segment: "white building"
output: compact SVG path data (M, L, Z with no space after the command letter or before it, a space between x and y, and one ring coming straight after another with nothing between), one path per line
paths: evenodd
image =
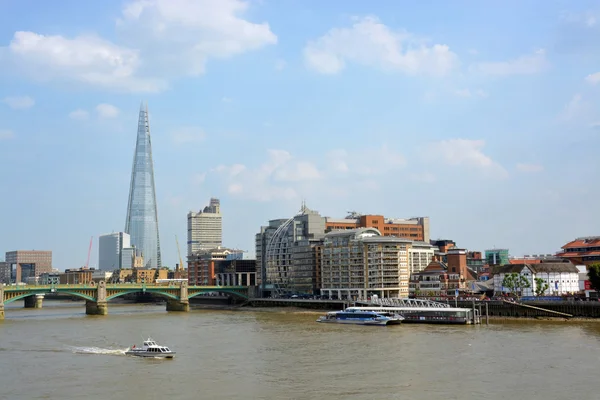
M123 232L118 232L102 235L99 238L99 256L98 269L110 271L117 269L122 268L122 249L131 247L130 235Z
M541 278L548 285L548 289L541 295L546 296L557 296L576 293L580 291L579 286L579 271L577 267L570 262L551 261L547 262L543 261L541 263L533 264L509 264L498 267L494 270L494 293L508 292L509 290L502 285L505 276L512 273L517 273L524 277L529 282L530 288L522 288L520 296L535 296L536 284L536 278Z
M211 198L209 206L207 206L201 211L197 213L190 211L187 216L188 220L187 251L188 257L202 250L208 250L220 247L222 246L222 217L220 211L220 203L219 199Z
M325 235L322 251L321 274L321 294L330 298L347 299L365 298L376 295L382 298L398 297L403 298L408 297L409 270L408 265L408 249L412 242L411 240L392 237L384 237L376 228L360 228L330 232Z
M417 273L423 271L430 263L433 260L435 247L430 244L426 242L414 241L411 245L408 250L408 260L409 270L410 274Z

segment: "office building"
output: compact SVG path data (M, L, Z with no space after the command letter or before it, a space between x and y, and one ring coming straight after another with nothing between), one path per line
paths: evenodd
M130 235L123 232L117 232L99 236L99 254L98 269L106 271L114 271L112 270L123 268L123 261L125 261L125 265L130 265L131 261L126 258L130 255L122 253L124 249L131 248Z
M9 284L11 281L11 265L4 261L0 261L0 284Z
M192 254L188 259L188 285L194 285L213 286L221 283L217 281L217 272L216 268L219 261L236 260L243 260L243 251L239 250L220 247L207 250L202 250Z
M220 211L220 203L219 199L211 198L209 205L197 213L190 211L187 216L187 226L188 230L187 247L187 251L188 257L195 253L204 250L213 249L222 246L222 217Z
M492 249L490 250L485 250L485 255L486 263L491 266L496 265L502 265L509 264L509 249Z
M125 228L125 233L130 235L131 244L140 252L144 259L145 263L144 267L151 269L162 268L157 211L150 132L147 107L140 107L136 145L133 162Z
M407 239L394 237L384 237L379 230L372 228L359 228L341 231L328 232L325 236L322 248L321 277L322 283L320 291L322 295L330 298L345 299L367 298L376 295L382 298L408 298L409 269L408 264L408 250L413 242Z
M376 229L381 232L383 236L391 236L409 239L415 241L420 241L429 242L430 238L429 217L419 217L407 219L402 219L386 218L380 215L363 215L352 211L346 218L338 219L326 217L326 232L338 230L365 228L371 227Z
M6 263L8 263L12 272L13 265L15 268L15 283L26 283L28 278L33 277L38 277L45 272L52 272L52 251L26 250L20 250L16 251L11 251L6 253L5 258Z
M408 249L408 260L409 270L410 274L417 273L423 271L429 264L433 260L434 256L434 246L427 242L417 241L413 241L410 245Z

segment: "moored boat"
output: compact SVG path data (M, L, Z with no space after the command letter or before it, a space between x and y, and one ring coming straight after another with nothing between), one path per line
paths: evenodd
M158 345L153 339L149 338L144 341L142 347L137 347L134 345L128 349L124 354L141 357L162 358L173 358L176 353L172 351L167 347Z
M402 316L395 314L383 312L365 311L348 309L346 310L329 312L325 315L318 318L316 322L329 323L352 324L363 325L370 325L383 326L399 324L405 319Z

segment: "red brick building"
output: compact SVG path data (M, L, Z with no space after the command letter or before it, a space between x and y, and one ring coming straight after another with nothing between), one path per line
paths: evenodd
M593 263L600 263L600 236L593 236L591 237L580 237L562 246L563 251L556 254L556 256L570 261L576 265L585 265L587 266Z

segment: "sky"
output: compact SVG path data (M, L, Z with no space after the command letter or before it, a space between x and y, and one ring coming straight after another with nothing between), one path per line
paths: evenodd
M93 242L89 266L97 266L97 236L124 230L139 103L148 102L163 264L173 267L178 261L176 235L185 258L188 210L201 210L213 196L221 200L224 245L254 253L254 235L269 219L292 217L303 203L325 216L341 218L351 211L401 218L430 216L431 238L453 239L459 247L480 251L490 248L509 248L512 255L553 253L575 237L600 234L600 212L596 211L600 192L600 3L592 1L509 0L505 1L285 0L107 0L103 2L15 0L0 0L0 252L20 249L52 250L56 269L86 266L90 238Z

